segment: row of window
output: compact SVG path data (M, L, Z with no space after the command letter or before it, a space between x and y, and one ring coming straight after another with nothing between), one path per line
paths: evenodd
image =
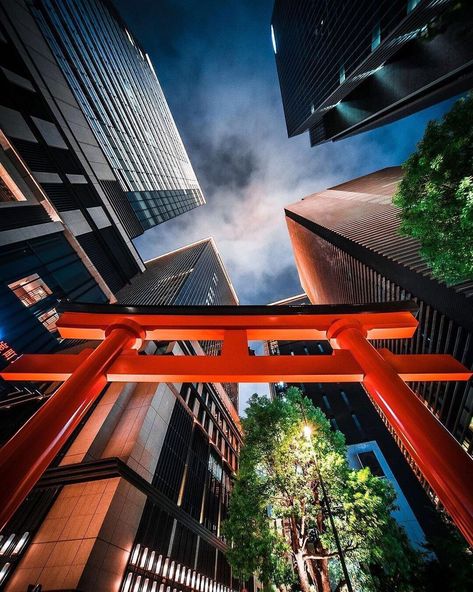
M232 592L231 588L192 568L181 564L162 554L158 554L147 547L138 544L133 548L129 564L129 568L123 580L121 592L209 592Z

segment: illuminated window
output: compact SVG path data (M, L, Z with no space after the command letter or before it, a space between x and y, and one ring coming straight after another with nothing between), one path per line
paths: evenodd
M57 319L58 321L59 316L55 308L53 308L38 316L38 319L48 331L53 332L57 329L56 325Z
M373 51L380 45L381 41L381 33L380 24L378 23L373 30L372 34L371 49Z
M273 48L274 53L277 54L277 47L275 33L273 26L271 24L271 36Z
M10 284L8 286L22 302L28 308L43 299L52 294L52 293L44 281L40 278L38 274L32 274Z
M341 85L345 80L346 78L345 66L343 65L341 65L339 69L339 81Z

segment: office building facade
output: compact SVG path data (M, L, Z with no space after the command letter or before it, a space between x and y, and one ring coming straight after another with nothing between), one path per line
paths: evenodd
M405 530L412 544L420 548L426 537L437 533L438 521L434 507L412 471L394 439L382 421L370 400L369 396L359 383L277 383L270 385L272 397L280 397L289 386L298 387L318 407L322 410L329 420L333 429L341 431L345 436L348 452L348 460L351 467L357 469L368 466L375 475L388 479L396 491L398 509L393 516ZM265 343L265 355L292 356L290 355L330 355L332 351L328 341L270 341ZM311 304L309 299L304 293L272 304L296 306Z
M134 278L130 284L122 289L117 295L118 302L127 305L192 305L197 306L220 305L236 305L240 303L213 239L207 238L145 262L146 271ZM224 387L238 411L238 384L225 382ZM208 355L218 355L220 348L220 342L210 341L201 344Z
M155 72L150 58L109 0L74 0L68 3L57 0L43 0L29 4L32 12L95 137L129 202L142 231L206 203Z
M313 304L379 302L412 299L419 305L419 327L413 339L374 342L377 347L386 347L395 353L446 353L454 356L469 368L473 368L473 310L471 300L473 281L450 286L435 280L420 253L419 243L415 240L398 234L399 222L392 198L402 174L400 168L390 168L365 176L310 196L286 208L286 219L302 285ZM409 385L469 453L473 452L473 386L469 383L414 383Z
M320 0L276 0L271 22L274 51L288 133L290 137L309 131L311 146L356 134L396 120L444 99L470 89L473 81L473 9L468 2L425 0L365 0L354 2L339 0L328 2Z

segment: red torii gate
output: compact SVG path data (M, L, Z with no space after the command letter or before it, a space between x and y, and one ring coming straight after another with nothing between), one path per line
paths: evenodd
M402 302L377 305L343 306L277 306L128 307L117 305L66 305L57 325L62 337L102 341L95 349L87 349L78 354L25 354L0 373L5 380L64 381L60 387L0 451L0 473L3 479L0 494L0 528L5 525L41 476L108 382L361 382L398 436L469 543L473 545L473 460L405 383L405 381L467 381L473 374L449 355L395 355L387 350L376 350L367 340L412 338L418 324L412 312L416 310L414 304ZM328 339L334 349L332 355L300 356L249 356L248 340L317 340ZM223 346L221 356L137 356L144 340L222 340Z

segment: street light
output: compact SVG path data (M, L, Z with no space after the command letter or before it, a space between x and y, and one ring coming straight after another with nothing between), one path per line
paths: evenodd
M333 533L338 554L348 592L353 592L353 589L343 553L337 529L334 521L329 498L327 494L326 488L319 469L315 448L313 446L313 450L315 458L315 464L323 496L322 500L326 508L330 523ZM303 427L303 434L306 440L310 443L313 430L311 425L306 421L305 410L302 404L301 406L304 417L305 423Z
M312 434L312 428L309 424L305 424L303 428L303 434L306 439L306 440L310 441Z

